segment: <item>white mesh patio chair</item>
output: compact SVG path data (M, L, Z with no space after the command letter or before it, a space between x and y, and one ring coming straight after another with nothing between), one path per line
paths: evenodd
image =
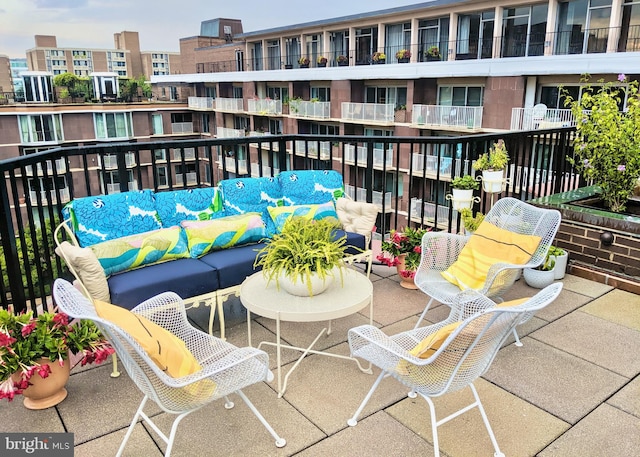
M501 345L515 326L528 319L536 312L555 300L562 288L562 283L554 283L519 305L506 307L501 307L488 298L470 290L460 293L448 319L432 325L389 336L376 327L367 325L349 329L348 338L352 356L361 358L379 367L382 371L359 407L347 423L354 427L360 414L383 378L391 376L410 389L409 396L419 395L425 399L429 406L435 457L439 456L439 444L437 430L439 426L475 407L479 410L497 456L503 457L473 382L488 370ZM437 420L433 398L468 387L472 390L475 402L444 418ZM420 358L410 352L423 340L434 334L440 334L438 344Z
M505 197L498 200L486 215L484 220L498 227L518 234L539 236L541 241L530 259L523 264L509 264L507 260L493 264L489 270L483 285L476 290L481 294L500 302L502 294L512 286L524 268L534 268L543 262L560 225L561 215L557 210L540 208L511 197ZM422 252L421 261L414 278L416 286L429 296L429 300L414 328L419 327L434 300L450 306L461 291L460 287L444 278L442 274L457 260L460 253L469 240L468 236L432 231L425 234L422 241ZM517 345L521 345L517 333L513 330Z
M142 316L159 325L184 341L187 347L201 366L201 370L192 374L178 378L171 377L160 369L133 337L116 325L99 317L93 304L68 282L62 279L55 279L53 291L53 296L58 309L72 317L94 321L113 347L134 384L141 390L144 396L122 442L117 455L121 455L137 422L142 419L155 430L167 445L165 455L170 456L178 425L187 415L220 398L225 397L225 407L230 410L234 405L227 396L233 392L242 399L274 438L277 447L284 447L287 442L278 435L240 389L256 383L273 379L273 375L269 369L268 356L264 351L252 348L239 348L195 328L189 324L182 299L174 292L167 292L148 299L133 309L133 313ZM168 438L143 410L149 398L156 403L167 413L176 415Z

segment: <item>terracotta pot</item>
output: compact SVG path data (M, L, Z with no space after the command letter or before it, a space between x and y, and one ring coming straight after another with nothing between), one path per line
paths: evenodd
M400 286L409 289L416 290L419 288L415 284L413 277L407 278L403 277L401 271L405 270L405 262L406 254L402 254L397 257L398 263L396 266L398 275L401 279Z
M70 375L70 363L69 359L65 360L63 367L57 362L52 362L48 359L42 359L38 361L41 364L49 364L51 372L47 378L41 378L37 373L33 374L29 381L31 384L23 393L24 399L23 404L28 409L36 410L45 409L56 405L63 401L67 396L67 391L65 387Z

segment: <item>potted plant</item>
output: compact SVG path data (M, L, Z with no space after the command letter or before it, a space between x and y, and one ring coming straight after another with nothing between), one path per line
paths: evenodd
M386 59L386 54L383 52L375 52L372 56L372 60L374 64L381 64L385 63Z
M421 228L416 229L409 227L399 230L391 230L388 240L384 240L381 244L382 253L377 256L377 260L389 266L396 266L399 275L401 279L400 285L405 288L412 289L417 289L413 280L421 258L422 237L427 231L427 229Z
M298 61L300 68L309 68L310 63L310 59L307 57L300 57Z
M465 230L467 234L471 234L476 231L481 222L484 220L484 214L478 211L475 216L470 208L464 208L460 210L461 219Z
M473 191L479 189L479 183L472 175L465 175L454 178L451 183L452 191L452 201L453 209L458 211L464 208L470 208L473 201Z
M425 52L427 60L428 61L437 61L441 60L441 55L438 47L436 46L432 46Z
M254 266L262 266L264 275L268 278L267 285L274 279L277 287L281 287L293 295L306 296L318 295L328 287L338 274L342 280L343 258L345 254L346 244L346 236L336 239L334 235L339 226L335 219L327 218L316 220L311 220L301 217L293 217L284 224L281 232L266 241L266 245L258 251Z
M349 62L348 63L348 58L344 55L338 55L336 59L338 66L348 66Z
M114 351L91 321L82 320L71 324L66 314L55 312L43 312L34 317L32 311L17 315L0 308L0 399L6 398L10 401L18 394L24 394L24 405L30 409L43 409L53 406L66 398L67 393L64 387L69 376L70 365L69 354L82 354L81 366L91 362L101 363Z
M411 52L407 49L400 49L400 50L396 52L396 59L397 57L399 63L408 63L411 57Z
M638 139L637 126L640 121L640 97L638 81L631 81L626 87L616 86L610 83L597 87L586 86L581 92L581 98L576 101L565 92L567 98L565 104L569 106L576 121L576 135L574 141L574 156L568 159L582 175L587 182L598 186L603 203L613 212L623 212L640 175L640 143ZM626 75L620 74L618 78L619 83L627 83ZM626 108L621 111L621 104L626 97ZM589 78L581 78L585 83Z
M490 147L489 152L480 155L478 159L474 162L473 167L476 170L482 171L483 189L490 193L501 192L504 182L503 175L509 160L509 156L505 144L503 140L499 140Z
M523 271L523 275L526 283L531 287L541 289L553 283L555 278L555 273L554 269L555 265L555 261L548 252L543 263L538 268L525 268Z
M549 257L555 261L555 268L554 268L556 280L563 279L565 275L568 261L568 252L565 250L556 246L551 246L549 249Z
M317 59L317 63L318 67L326 67L327 63L327 58L323 56L319 56Z

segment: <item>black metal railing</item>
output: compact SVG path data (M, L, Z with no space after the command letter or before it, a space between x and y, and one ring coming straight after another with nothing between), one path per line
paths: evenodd
M447 198L450 182L454 177L473 172L471 164L495 141L503 138L510 154L509 182L504 193L524 200L578 187L580 181L565 158L570 152L571 128L460 137L391 137L294 135L116 144L59 148L0 161L0 231L3 280L0 284L0 301L3 308L11 306L17 311L35 307L49 298L52 279L65 274L65 267L54 252L53 231L60 219L62 207L73 198L145 188L157 191L217 185L220 180L234 177L275 176L279 171L291 169L335 169L342 173L347 193L356 200L365 200L379 205L380 213L376 226L380 237L392 229L407 225L428 226L438 230L456 231L460 229L458 216ZM484 197L475 209L486 212L490 203Z

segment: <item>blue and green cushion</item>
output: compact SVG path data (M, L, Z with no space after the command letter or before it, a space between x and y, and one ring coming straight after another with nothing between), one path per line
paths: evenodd
M181 225L184 229L188 242L189 250L191 258L197 258L211 251L259 241L266 237L266 228L260 213L255 212L230 216L207 221L182 221Z
M302 217L311 220L318 220L327 218L331 218L337 223L339 223L338 216L333 202L330 201L322 204L297 205L274 207L268 207L269 213L275 225L277 233L280 233L286 221L293 217Z
M177 226L184 220L207 220L224 216L222 205L222 199L217 187L208 187L183 190L162 192L157 192L154 194L156 207L163 227Z
M161 224L155 206L154 196L151 190L143 190L75 199L64 207L62 212L64 219L71 219L72 226L80 246L87 247L99 243L131 235L161 229Z
M189 253L186 236L180 227L171 227L127 236L95 244L89 247L95 254L104 270L106 275L110 275L145 265L171 260L189 257Z
M282 191L282 196L285 205L316 204L325 203L329 201L335 202L337 199L344 196L344 186L342 176L340 173L334 170L298 170L296 171L284 171L279 174L279 178Z

